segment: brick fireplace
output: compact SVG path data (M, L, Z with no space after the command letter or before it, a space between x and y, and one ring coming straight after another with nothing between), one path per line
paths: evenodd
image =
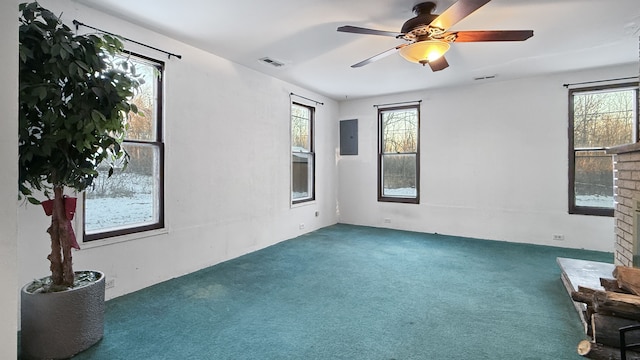
M615 198L614 221L615 234L614 263L618 265L640 267L639 248L638 244L640 220L640 142L616 147L607 150L608 153L613 155L614 179L614 194Z

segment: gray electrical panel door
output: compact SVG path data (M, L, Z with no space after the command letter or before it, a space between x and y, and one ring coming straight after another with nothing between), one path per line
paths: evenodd
M344 120L340 121L340 155L358 155L358 126L357 119L353 119L351 120Z

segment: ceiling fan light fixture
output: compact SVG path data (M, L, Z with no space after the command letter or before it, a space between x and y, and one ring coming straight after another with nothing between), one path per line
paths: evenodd
M425 40L416 42L404 47L399 50L400 55L408 61L425 65L430 62L438 59L444 55L449 50L450 46L448 42L437 40Z

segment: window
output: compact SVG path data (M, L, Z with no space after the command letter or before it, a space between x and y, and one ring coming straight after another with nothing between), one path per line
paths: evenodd
M611 86L574 89L569 90L569 213L590 215L613 216L614 201L613 186L613 165L611 155L606 154L606 148L631 143L638 141L638 116L637 112L638 96L638 84L624 84Z
M378 185L378 201L413 203L419 203L419 121L420 117L419 105L391 108L382 108L378 109L379 127Z
M315 160L313 131L314 113L315 109L309 106L293 103L291 107L291 142L292 146L291 169L291 198L293 204L315 200Z
M130 115L123 145L130 157L127 168L120 167L116 169L111 177L107 176L108 168L99 169L100 174L89 189L85 192L84 203L84 241L88 241L160 228L164 227L163 184L164 150L162 127L162 79L164 63L132 54L128 60L135 65L135 72L140 75L144 81L132 101L138 108L140 114Z

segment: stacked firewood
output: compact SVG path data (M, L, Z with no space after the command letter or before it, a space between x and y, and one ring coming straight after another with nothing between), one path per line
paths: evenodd
M572 291L571 296L574 301L586 304L585 319L591 319L587 324L587 335L591 337L593 341L583 340L578 345L578 354L590 359L605 359L609 360L620 359L620 341L619 328L627 326L640 324L640 269L631 267L617 266L612 274L614 278L610 279L601 278L600 282L604 290L598 290L579 286L577 291ZM640 331L626 333L626 344L640 343ZM640 360L640 352L627 351L626 360Z

